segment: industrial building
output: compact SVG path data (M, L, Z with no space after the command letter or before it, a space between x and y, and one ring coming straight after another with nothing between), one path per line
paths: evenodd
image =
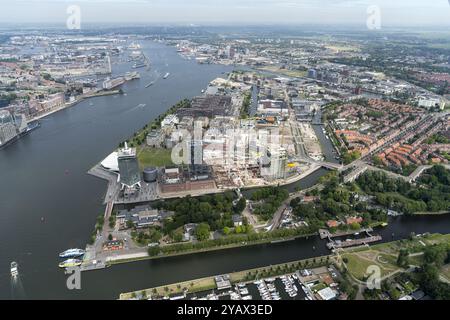
M260 100L257 111L259 115L264 115L283 116L287 116L289 112L288 108L285 102L281 100L273 100L268 99L264 100Z
M195 166L175 167L168 167L163 170L159 185L162 193L169 193L200 190L211 190L216 188L216 185L212 175L211 167L203 165L199 165Z
M214 116L224 116L232 114L232 99L230 96L212 95L206 95L204 96L199 96L194 98L191 103L191 106L187 108L182 108L177 111L178 117L188 116L197 117L203 117L214 118Z
M112 79L108 78L104 81L102 85L103 89L108 90L110 90L121 85L125 83L125 79L122 77Z

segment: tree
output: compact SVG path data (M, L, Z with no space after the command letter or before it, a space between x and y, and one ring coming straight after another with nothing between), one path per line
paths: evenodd
M352 230L359 230L361 229L361 225L359 223L355 222L351 224L350 227Z
M429 264L433 264L438 268L439 268L444 265L445 262L447 257L447 250L446 246L442 245L438 245L431 247L427 247L424 252L424 259L425 263Z
M108 240L111 241L113 240L113 238L112 234L109 234L108 236Z
M246 200L243 196L238 202L235 207L234 210L235 208L235 213L240 214L245 209L246 205Z
M231 229L229 227L225 227L223 230L223 232L226 236L227 235L231 234Z
M398 256L397 263L398 266L403 268L407 268L409 265L409 254L408 250L404 249L401 249Z
M195 232L197 239L197 240L202 241L208 240L210 237L210 227L209 225L205 223L202 223L198 225L195 231Z
M131 220L127 220L126 223L126 227L129 229L133 228L134 226L133 222Z
M158 246L154 246L156 247L150 247L148 250L148 252L149 256L153 257L158 255L160 252L160 247Z
M177 232L172 232L171 237L172 238L174 242L181 242L183 239L183 234L179 231L175 231Z

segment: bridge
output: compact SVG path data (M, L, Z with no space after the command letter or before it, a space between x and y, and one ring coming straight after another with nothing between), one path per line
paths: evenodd
M296 161L308 163L313 164L329 169L333 170L337 170L341 171L345 169L345 166L341 165L343 164L315 160L311 158L307 157L298 157L292 160Z

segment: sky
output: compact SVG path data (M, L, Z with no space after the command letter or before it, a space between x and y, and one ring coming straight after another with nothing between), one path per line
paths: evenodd
M66 10L72 5L78 5L81 13L80 17L81 24L101 23L146 24L174 24L221 25L238 24L242 25L259 24L271 25L278 24L358 25L366 26L368 18L379 12L381 26L413 26L417 25L444 26L450 26L450 0L77 0L0 0L0 23L48 23L65 25L69 15ZM379 11L373 11L373 4L379 7Z

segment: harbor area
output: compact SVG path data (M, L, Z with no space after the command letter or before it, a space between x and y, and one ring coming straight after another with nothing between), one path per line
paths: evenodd
M120 300L250 300L326 300L345 299L346 295L339 290L339 283L341 274L332 264L334 257L329 256L299 261L216 276L209 277L162 286L134 292L120 294Z

